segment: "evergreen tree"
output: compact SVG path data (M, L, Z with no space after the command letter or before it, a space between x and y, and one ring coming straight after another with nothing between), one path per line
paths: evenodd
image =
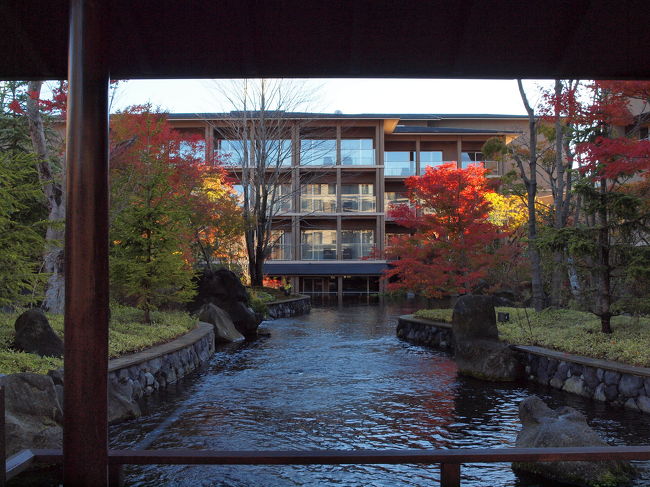
M43 230L33 219L33 208L42 201L43 193L35 173L35 159L33 155L11 151L0 151L0 306L17 306L36 303L40 300L45 274L40 273L40 259L44 243Z

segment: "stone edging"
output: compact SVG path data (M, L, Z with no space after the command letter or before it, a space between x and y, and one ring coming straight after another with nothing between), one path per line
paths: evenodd
M630 366L625 364L575 355L534 346L511 345L511 348L519 353L525 366L527 380L610 404L624 406L630 409L650 413L650 368ZM398 317L397 336L416 343L448 350L453 347L452 324L416 318L411 314Z
M311 297L306 295L301 295L298 297L285 300L267 303L269 317L273 319L291 317L309 313L311 309Z
M162 389L200 367L210 359L215 350L215 342L213 325L206 323L199 322L197 328L167 343L155 346L140 352L114 359L109 361L109 386L127 401L133 401L150 394L157 390Z

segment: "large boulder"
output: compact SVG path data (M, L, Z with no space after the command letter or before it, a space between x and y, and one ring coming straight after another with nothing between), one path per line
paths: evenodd
M454 339L454 356L460 374L486 380L499 381L514 381L522 377L524 369L515 352L506 344L499 341L493 299L489 296L466 295L460 297L454 306L452 320L452 328Z
M607 446L606 442L587 424L586 419L581 413L570 407L561 407L555 410L551 409L538 397L533 395L526 398L519 404L519 416L523 427L517 437L516 446L522 448ZM513 463L513 470L539 475L558 482L585 487L609 487L624 486L630 483L634 474L634 469L629 462L617 461L602 461L594 462L572 461L563 462Z
M204 305L199 314L199 320L202 322L209 323L213 325L215 333L215 341L223 343L233 342L243 340L244 336L237 330L229 314L213 304L209 303L209 304Z
M16 349L30 353L34 353L41 356L62 357L64 350L63 342L60 337L56 334L50 325L44 313L41 309L35 308L26 311L19 316L15 323L15 336L14 345Z
M0 382L5 388L5 411L7 455L12 455L24 449L32 448L41 449L54 449L61 448L62 442L62 433L63 413L52 378L46 375L27 373L19 373L3 376Z
M237 330L246 338L254 338L257 334L257 329L263 318L254 312L250 307L247 293L245 288L236 274L226 269L211 270L205 269L198 281L196 298L190 305L190 312L199 313L202 307L207 304L213 304L228 313Z

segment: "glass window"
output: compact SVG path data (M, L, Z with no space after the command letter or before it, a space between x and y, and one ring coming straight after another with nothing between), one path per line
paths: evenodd
M375 165L375 158L374 139L341 139L341 164L346 165Z
M344 260L358 260L370 255L374 246L374 230L341 230L341 250L342 254L341 258Z
M291 166L292 154L291 141L287 139L282 140L269 140L264 144L265 156L267 161L266 166L271 168L276 167L286 167Z
M336 230L302 230L301 235L301 254L302 260L336 260L336 234Z
M301 139L300 164L304 165L326 166L336 164L336 140L332 139Z
M476 164L483 166L485 158L482 152L461 152L462 164L462 168L467 168L469 165Z
M272 204L272 214L275 215L292 211L292 198L293 194L291 184L281 184L276 187L275 195L270 190L268 199Z
M324 212L328 213L337 211L337 204L336 184L330 183L328 184L307 184L301 185L301 212Z
M374 184L341 184L341 196L342 212L374 212L376 207L375 204Z
M263 161L263 166L269 168L285 166L291 166L291 141L287 139L281 140L252 141L248 142L246 151L244 150L245 146L242 140L232 140L222 139L218 141L216 152L217 156L223 161L224 165L241 167L245 159L249 160L249 165L253 166L259 161Z
M420 151L420 168L421 174L424 174L426 167L434 167L443 163L443 155L442 151Z
M272 246L269 259L274 260L292 260L292 255L291 232L274 230L272 231L271 240Z
M391 208L397 205L410 205L410 201L407 196L406 192L385 192L385 206L384 211L388 212Z
M387 151L384 156L385 176L410 176L415 174L415 151Z
M191 141L185 140L181 140L179 146L179 155L182 157L205 159L205 140L195 140Z

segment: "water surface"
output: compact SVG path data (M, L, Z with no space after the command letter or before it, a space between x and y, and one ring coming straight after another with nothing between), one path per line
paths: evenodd
M458 377L456 367L448 354L403 342L395 337L396 317L412 311L415 303L315 308L310 315L264 323L271 335L252 343L222 347L207 368L149 403L149 411L142 418L111 428L112 448L255 450L363 449L513 447L518 429L517 403L533 392L555 407L565 404L578 408L609 443L616 445L650 444L650 418L621 408L609 409L576 396L535 386L499 385ZM126 468L126 485L149 486L383 486L387 487L437 485L439 474L438 466L392 465L386 466L132 466ZM533 487L546 484L516 477L508 464L478 464L462 466L463 486ZM650 473L642 463L638 486L650 485Z

